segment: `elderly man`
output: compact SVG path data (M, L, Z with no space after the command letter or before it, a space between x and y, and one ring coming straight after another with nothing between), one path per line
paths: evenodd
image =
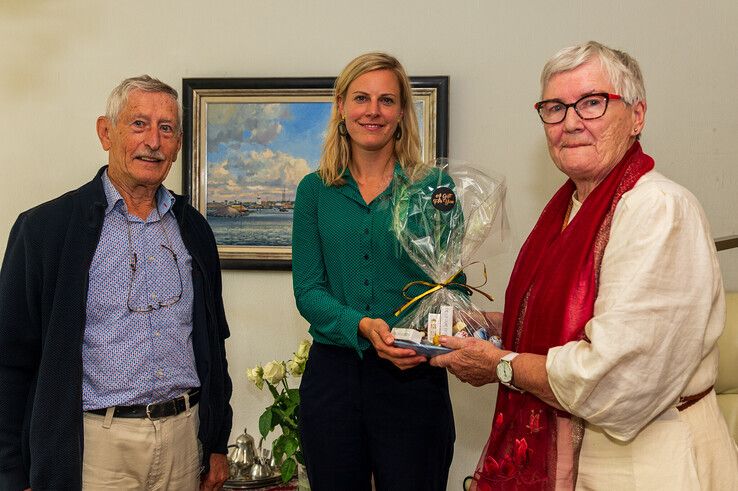
M228 476L226 449L233 415L229 403L232 388L223 345L229 334L221 296L221 279L216 244L206 220L183 199L161 186L182 144L177 91L148 75L124 80L109 96L106 115L97 120L97 133L109 160L90 183L21 214L12 228L0 277L0 489L210 489L218 489Z

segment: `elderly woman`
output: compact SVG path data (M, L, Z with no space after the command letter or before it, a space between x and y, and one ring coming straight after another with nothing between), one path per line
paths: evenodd
M392 314L402 300L401 290L407 283L420 278L430 280L401 249L391 229L392 211L390 198L395 180L413 177L420 164L420 147L417 123L409 79L399 61L384 53L367 53L351 61L335 81L333 109L318 170L302 179L296 194L293 235L293 286L297 307L309 324L314 341L300 387L300 439L311 486L318 490L371 490L373 478L377 490L445 490L455 435L446 371L431 366L412 350L393 347L389 326L399 320Z
M736 489L738 485L738 454L717 405L713 387L717 369L717 340L723 329L725 310L722 282L712 238L703 210L692 194L654 170L654 160L643 152L638 140L645 123L646 103L644 86L638 63L628 54L591 42L559 51L544 67L541 78L542 100L534 105L542 120L552 161L569 179L550 200L518 255L506 294L504 315L490 316L497 321L502 316L503 350L476 339L446 339L441 342L458 350L433 360L473 386L500 381L491 434L474 477L475 489Z

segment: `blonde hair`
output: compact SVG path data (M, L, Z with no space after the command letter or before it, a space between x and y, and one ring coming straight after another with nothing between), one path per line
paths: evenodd
M338 126L342 119L338 106L338 99L345 100L349 86L355 79L368 72L385 69L390 70L396 75L400 89L400 97L402 116L398 126L402 133L399 140L394 140L394 153L406 174L411 175L416 166L420 165L421 153L418 123L413 102L410 81L404 69L398 60L389 54L378 52L359 55L347 65L335 81L332 109L317 173L327 186L339 186L344 184L343 174L351 161L351 152L350 137L339 135Z

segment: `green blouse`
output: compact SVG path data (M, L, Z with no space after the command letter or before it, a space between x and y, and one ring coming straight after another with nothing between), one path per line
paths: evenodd
M408 256L396 239L392 227L392 191L395 180L405 178L400 166L396 163L393 180L385 191L368 204L363 200L356 183L348 170L344 173L345 184L341 186L326 186L317 173L308 174L298 186L295 201L292 240L293 289L298 310L310 324L309 332L316 342L356 349L360 353L372 345L358 333L358 324L363 317L382 318L392 327L401 318L394 316L394 311L406 303L401 291L407 283L417 280L431 280ZM402 316L412 309L407 309Z

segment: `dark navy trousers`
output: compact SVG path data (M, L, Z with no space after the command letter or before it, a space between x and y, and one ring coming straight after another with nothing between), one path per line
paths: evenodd
M372 475L378 491L446 490L449 468L452 460L455 432L446 371L424 363L412 369L401 371L391 363L378 357L373 349L366 350L362 360L353 349L313 343L300 386L300 438L312 490L317 491L370 491Z

